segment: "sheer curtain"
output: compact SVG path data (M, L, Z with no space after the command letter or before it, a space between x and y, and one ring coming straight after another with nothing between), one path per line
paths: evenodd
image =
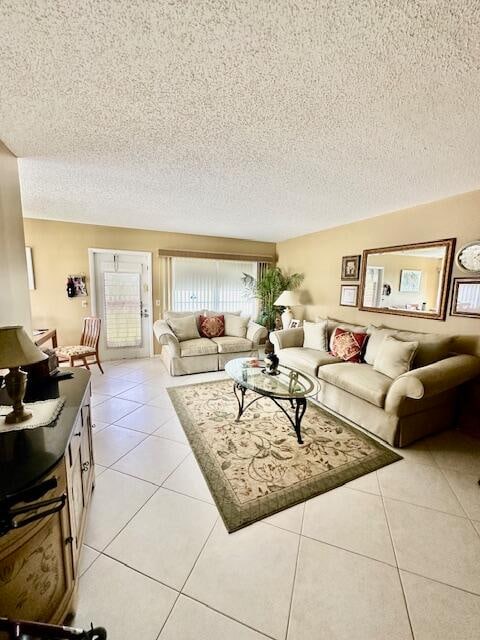
M211 259L187 258L172 258L171 299L171 309L177 311L194 311L200 309L206 309L214 311L240 311L244 314L255 318L257 311L256 300L246 297L242 279L244 272L257 278L257 263L252 261L217 260Z

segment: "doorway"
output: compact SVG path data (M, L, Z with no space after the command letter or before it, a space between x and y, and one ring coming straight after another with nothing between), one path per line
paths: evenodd
M92 297L92 313L102 319L102 328L99 347L102 360L112 360L153 356L152 300L152 260L151 253L145 252L96 249L89 249L89 256Z

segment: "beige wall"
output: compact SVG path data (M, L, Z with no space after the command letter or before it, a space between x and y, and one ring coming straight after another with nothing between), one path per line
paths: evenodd
M111 227L32 219L24 219L26 244L32 247L36 286L36 290L31 292L32 320L34 328L57 327L59 342L65 344L78 342L83 316L90 314L90 295L87 299L88 309L81 306L83 298L66 298L66 279L69 274L83 273L87 275L87 286L90 294L91 286L89 277L88 248L147 251L153 254L153 299L162 299L161 290L159 249L190 250L275 256L275 247L274 243L267 243L209 236L203 236ZM154 321L159 317L161 309L154 306Z
M17 159L0 141L0 326L21 324L30 330L30 304L27 277L24 234Z
M463 349L480 354L480 320L447 316L446 321L441 321L359 311L359 309L339 306L341 260L342 256L360 254L365 249L449 238L457 238L457 248L467 242L480 238L480 190L435 202L291 239L277 244L278 263L283 269L305 273L304 288L310 297L311 303L305 307L305 317L312 320L318 315L340 318L351 322L381 324L413 330L471 336L469 340L463 341ZM454 267L454 276L466 275Z

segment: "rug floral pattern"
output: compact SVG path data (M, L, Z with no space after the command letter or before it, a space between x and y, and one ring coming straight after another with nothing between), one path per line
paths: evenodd
M170 388L169 392L183 427L226 525L230 531L335 487L401 458L361 432L316 405L309 403L302 422L303 445L299 445L291 425L286 417L269 398L261 398L246 411L240 421L236 422L238 407L231 380ZM246 402L255 397L253 391L247 391Z

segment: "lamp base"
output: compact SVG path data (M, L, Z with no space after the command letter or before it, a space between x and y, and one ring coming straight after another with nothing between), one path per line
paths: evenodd
M293 318L293 314L290 308L291 307L286 307L284 311L281 316L282 323L283 329L288 329L290 322Z
M5 417L5 424L17 424L25 421L32 417L32 413L25 410L23 404L20 410L15 409Z
M9 372L5 377L6 390L13 403L13 410L6 416L5 421L6 424L17 424L27 420L33 415L31 413L26 411L23 404L23 399L25 395L26 388L27 374L18 367L12 367Z

